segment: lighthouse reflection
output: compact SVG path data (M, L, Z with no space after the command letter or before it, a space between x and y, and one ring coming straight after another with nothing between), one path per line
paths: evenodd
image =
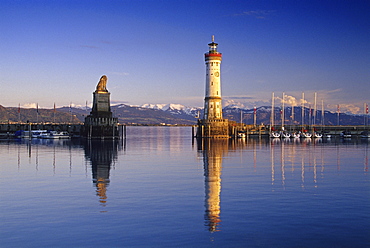
M99 198L101 206L105 207L107 203L107 188L110 182L109 175L110 177L110 170L113 163L117 160L118 142L113 140L89 140L84 144L85 150L85 155L86 161L90 161L92 170L92 176L93 182L96 188L96 194Z
M205 180L205 224L210 232L220 231L220 224L221 220L220 215L221 210L220 207L221 180L222 162L224 154L228 149L228 139L199 139L198 142L198 149L203 155L204 174Z

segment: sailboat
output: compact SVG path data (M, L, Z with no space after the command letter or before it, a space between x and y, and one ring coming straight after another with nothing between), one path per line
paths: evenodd
M275 109L274 104L274 91L272 94L272 99L271 116L271 120L270 131L269 136L272 138L278 138L280 137L280 133L275 131L274 130L273 125L274 127L274 107Z

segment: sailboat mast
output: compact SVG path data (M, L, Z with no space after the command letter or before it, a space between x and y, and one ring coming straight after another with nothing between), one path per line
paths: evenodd
M313 116L314 114L313 119L313 125L316 125L316 118L317 104L317 92L315 92L314 95L314 109Z
M274 125L274 91L272 94L272 100L271 115L271 127L275 126Z
M301 110L302 118L301 122L302 128L303 130L304 120L304 104L305 106L304 101L304 92L302 92L302 101Z
M282 117L281 115L282 119L282 123L281 121L282 125L282 130L284 127L284 123L285 115L284 117L285 113L284 110L285 106L285 102L284 97L285 97L285 93L283 91L282 104Z
M324 125L324 119L325 115L324 110L324 103L322 99L322 118L321 116L322 122L323 127Z

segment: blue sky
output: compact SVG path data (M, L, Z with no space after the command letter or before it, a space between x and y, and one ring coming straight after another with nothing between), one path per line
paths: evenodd
M321 101L324 101L325 109L334 111L339 103L343 112L363 113L364 103L370 103L370 0L326 1L281 1L277 0L263 1L223 1L141 0L123 1L62 0L34 1L0 0L1 13L0 20L0 73L1 77L0 106L35 106L37 102L40 107L52 108L55 101L57 106L82 105L92 101L92 94L102 74L108 76L107 88L111 93L111 102L132 105L174 103L190 106L203 106L205 85L205 74L204 55L213 34L223 57L221 75L224 106L231 103L250 108L254 106L270 105L272 91L276 95L275 106L279 106L283 92L285 92L287 104L299 104L303 91L308 105L313 105L315 92L317 92L317 105L321 110Z

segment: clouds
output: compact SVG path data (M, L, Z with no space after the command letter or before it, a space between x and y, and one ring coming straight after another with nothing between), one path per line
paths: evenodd
M23 108L37 108L37 103L26 103L21 106Z
M265 19L269 16L273 14L276 11L272 10L248 10L250 11L245 11L241 13L237 13L232 16L250 16L259 19Z

